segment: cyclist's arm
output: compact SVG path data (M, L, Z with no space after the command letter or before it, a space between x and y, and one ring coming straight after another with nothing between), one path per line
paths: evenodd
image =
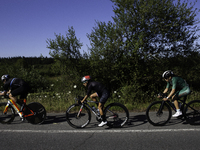
M3 96L8 92L4 91L0 93L0 96Z
M82 104L88 97L88 95L86 95L81 102Z
M163 92L163 93L167 93L168 92L168 88L166 88Z
M168 89L167 87L163 92L163 94L167 93ZM156 97L160 98L163 96L159 95Z
M176 90L174 89L172 89L170 93L167 97L168 98L163 98L164 101L166 101L170 98L172 97Z
M172 97L176 90L174 89L173 88L168 96L168 98Z

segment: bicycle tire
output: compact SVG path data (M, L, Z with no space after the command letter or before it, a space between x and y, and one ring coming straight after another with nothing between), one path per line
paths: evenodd
M29 123L34 124L41 124L45 121L46 117L46 112L45 107L41 104L37 102L33 102L31 103L30 103L26 106L24 114L26 115L31 114L30 109L34 112L34 115L33 115L26 117L26 119Z
M185 106L184 110L184 114L183 112L184 115L184 119L185 117L186 122L192 125L199 125L200 123L200 100L194 100L190 102Z
M118 103L112 103L110 104L106 107L104 111L104 115L106 116L106 119L108 123L107 124L108 126L114 128L118 128L122 127L128 122L129 116L129 112L127 108L122 104Z
M9 104L7 112L5 115L4 112L5 108L7 104L8 103L0 103L0 123L5 124L9 124L14 120L15 116L15 112L14 108L10 105Z
M91 113L89 109L85 106L83 107L79 116L77 116L78 113L81 107L82 106L78 104L74 104L72 105L67 109L66 114L66 119L69 125L74 128L84 128L90 123L91 119Z
M156 101L152 103L148 106L148 107L146 111L146 117L149 123L153 125L154 126L163 126L168 123L171 118L172 114L172 111L169 105L165 103L164 104L163 109L159 115L158 112L158 111L162 103L162 101Z

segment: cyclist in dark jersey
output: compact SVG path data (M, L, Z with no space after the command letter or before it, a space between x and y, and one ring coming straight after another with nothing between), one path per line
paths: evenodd
M97 101L96 98L99 97L100 99L98 104L98 108L102 119L102 121L98 126L102 127L103 126L108 123L107 122L105 116L103 113L103 109L104 105L106 102L110 95L109 91L108 91L104 85L100 83L95 81L91 81L90 78L91 80L90 76L84 76L81 81L82 81L84 86L87 87L87 94L81 102L83 103L86 99L90 96L90 97L93 101ZM92 91L95 91L96 93L91 94Z
M17 78L10 78L9 75L3 75L1 78L1 79L4 84L4 90L0 95L4 95L8 94L9 98L13 100L13 101L18 103L21 107L23 104L24 98L25 100L27 96L29 91L29 86L24 80ZM15 96L20 95L20 99L15 98L17 97Z
M173 117L177 117L183 114L182 113L180 110L177 99L178 99L187 95L190 94L191 91L188 85L185 80L180 77L174 75L174 73L172 71L168 70L169 71L165 71L162 76L165 80L167 83L167 85L163 93L167 93L168 90L170 85L172 85L172 89L168 96L169 97L162 99L166 101L167 100L171 97L174 102L174 104L176 108L176 112L173 116Z

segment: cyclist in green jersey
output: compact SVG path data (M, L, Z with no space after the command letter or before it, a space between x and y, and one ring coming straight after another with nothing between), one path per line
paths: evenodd
M170 85L172 85L172 89L168 96L166 97L168 98L163 98L164 101L166 101L170 98L172 98L172 101L174 101L174 104L176 108L176 113L171 117L177 117L181 115L182 115L182 113L179 107L177 99L178 99L187 95L190 94L191 91L188 85L185 80L180 77L176 76L175 75L172 71L168 70L169 71L165 71L162 76L165 80L167 83L167 85L163 93L167 93Z

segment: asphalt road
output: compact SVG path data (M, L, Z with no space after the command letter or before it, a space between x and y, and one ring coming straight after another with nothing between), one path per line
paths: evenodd
M16 149L25 150L51 150L55 149L62 150L119 150L162 150L174 149L172 150L184 150L188 149L192 150L196 150L200 149L200 126L192 126L186 123L185 121L177 119L171 119L169 123L162 127L155 127L149 124L146 119L144 112L139 113L130 113L130 118L129 122L125 127L118 129L111 129L106 126L102 127L97 127L98 123L93 115L92 117L93 119L89 125L84 129L77 130L69 126L65 119L65 113L53 114L47 114L47 118L43 125L33 125L26 122L20 122L18 117L15 118L14 122L8 125L0 124L0 150L11 150Z

